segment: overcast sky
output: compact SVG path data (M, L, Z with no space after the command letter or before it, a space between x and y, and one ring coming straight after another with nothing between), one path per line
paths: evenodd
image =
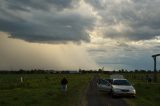
M10 70L19 69L31 69L35 68L44 69L67 70L90 69L97 69L103 67L107 70L112 70L125 69L129 70L140 69L153 70L153 60L151 55L160 53L160 0L0 0L0 70L6 69ZM158 69L160 69L160 56L157 60Z

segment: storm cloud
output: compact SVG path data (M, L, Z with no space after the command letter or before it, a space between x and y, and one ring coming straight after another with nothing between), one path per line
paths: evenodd
M13 38L19 38L27 41L34 42L56 43L58 42L62 43L70 41L75 42L79 42L83 41L86 42L90 42L91 38L88 32L102 32L96 36L101 36L105 38L118 39L125 39L133 41L146 40L152 39L156 37L156 36L160 36L160 5L159 7L160 1L158 0L140 0L142 1L136 0L86 0L75 1L73 0L38 0L40 1L32 0L26 0L28 1L23 0L19 1L20 0L0 0L0 30L5 32L9 32ZM88 8L82 8L84 5L88 5ZM91 9L94 15L88 10Z
M3 0L1 1L0 2L0 30L6 32L10 33L12 38L19 38L27 41L34 42L44 42L48 43L61 42L65 42L69 41L78 42L83 41L88 42L90 41L90 37L87 31L92 29L94 25L94 17L91 17L91 16L84 13L79 12L78 7L79 9L79 3L71 0L43 0L39 1L35 0L26 0L28 1L23 0L21 1L15 0L9 1L11 0Z

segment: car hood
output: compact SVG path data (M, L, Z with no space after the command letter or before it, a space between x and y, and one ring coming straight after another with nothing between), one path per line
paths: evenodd
M112 88L115 89L125 89L130 90L134 90L134 87L133 86L129 86L119 85L112 85Z

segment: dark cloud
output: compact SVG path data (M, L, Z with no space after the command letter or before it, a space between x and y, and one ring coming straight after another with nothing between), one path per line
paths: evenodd
M151 39L158 35L160 35L160 20L159 22L160 16L160 5L159 7L160 1L158 0L132 0L128 1L122 0L117 1L105 0L99 1L101 0L87 0L86 2L91 5L94 9L94 10L98 12L98 16L99 14L102 18L102 22L101 20L102 26L104 26L106 30L105 32L104 30L104 37L109 37L114 39L121 38L126 38L128 39L137 41L138 40L142 40ZM118 30L114 27L120 27L119 24L123 25L123 27L121 31ZM102 3L103 1L103 5Z
M75 4L79 2L75 2L73 0L37 0L39 1L35 0L19 0L21 1L17 0L4 0L6 5L8 8L8 9L19 10L26 11L30 11L31 9L35 9L48 11L52 8L51 7L57 8L55 9L61 10L65 8L70 8L74 7L74 5L77 5ZM74 3L73 5L73 1Z
M103 9L101 10L105 9L106 4L105 4L104 0L85 0L85 2L91 4L92 7L93 5L94 9L98 10L96 9L100 10Z
M78 42L82 41L89 42L90 40L89 33L88 35L87 30L91 30L94 25L94 18L83 14L78 12L72 11L76 9L73 7L79 3L71 0L43 0L39 1L35 0L20 0L22 1L15 0L9 1L11 0L2 0L0 4L0 30L5 32L9 32L13 38L19 38L27 41L34 42L44 42L48 43L61 42L65 42L69 41ZM63 12L66 11L63 9L68 9L67 12ZM43 10L44 11L39 11L39 10Z
M87 32L89 29L90 31L97 25L93 22L97 22L96 18L90 14L86 14L86 13L76 9L83 4L78 3L81 1L67 0L19 0L0 0L0 30L5 31L11 33L11 37L24 39L25 40L35 42L60 42L73 41L77 42L84 41L89 42L90 40L89 34ZM101 18L98 24L103 33L102 36L105 38L134 40L135 41L152 39L159 35L160 35L160 14L159 7L160 1L158 0L143 0L139 1L133 0L128 1L124 0L115 1L107 0L86 0L84 1L93 7L93 8Z
M36 42L40 42L58 41L81 41L79 40L87 41L87 43L90 39L89 36L85 30L86 29L91 27L92 23L90 22L92 22L88 17L88 19L75 14L74 15L55 17L52 19L46 19L46 20L45 24L48 24L46 25L41 25L33 23L22 21L12 21L0 20L0 29L3 31L10 32L12 36L12 37L19 38L29 41ZM45 17L48 18L50 17Z

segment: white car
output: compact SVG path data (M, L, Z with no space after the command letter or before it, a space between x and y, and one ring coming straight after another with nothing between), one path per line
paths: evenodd
M136 93L136 92L135 88L131 85L127 79L113 79L111 86L112 86L111 90L111 94L114 96L121 95L127 95L135 97Z
M136 93L136 91L134 87L130 84L128 80L121 77L122 78L116 78L110 79L112 78L107 79L103 80L105 79L99 79L97 82L97 86L99 90L107 91L108 92L112 94L112 96L125 95L131 96L135 97Z

